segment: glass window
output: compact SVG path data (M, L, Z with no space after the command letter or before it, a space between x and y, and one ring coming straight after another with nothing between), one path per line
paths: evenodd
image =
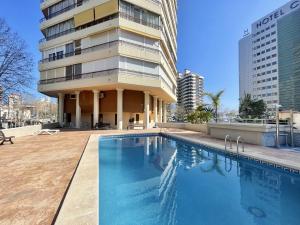
M55 53L51 53L50 55L49 53L49 62L57 60L56 59L56 54Z
M72 43L68 43L70 44L66 44L65 49L66 47L66 55L65 53L66 57L67 57L75 55L74 54L74 44Z
M58 59L62 59L63 57L63 51L60 51L56 53L56 58Z
M46 38L47 40L58 37L62 35L66 32L72 30L74 27L74 21L75 20L71 19L53 26L46 29Z
M159 27L159 15L156 14L142 8L126 2L122 1L120 1L120 16L138 23L158 29Z
M75 7L75 0L64 0L54 5L49 7L49 14L48 18L51 18L64 12L67 10L71 9Z
M81 75L82 73L82 64L78 64L74 65L74 75Z

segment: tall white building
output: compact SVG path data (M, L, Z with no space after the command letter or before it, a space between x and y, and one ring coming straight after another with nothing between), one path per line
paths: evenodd
M239 45L239 90L240 98L243 98L245 94L250 94L255 99L263 99L267 104L269 112L274 112L275 105L280 103L280 91L289 87L280 87L280 73L279 75L280 67L280 62L279 41L278 41L281 29L278 29L281 20L285 18L295 11L299 11L300 5L300 0L292 0L280 8L263 17L252 24L252 30L251 34L244 36L244 38L240 40Z
M180 106L184 107L184 109L188 111L192 111L196 109L199 106L203 104L204 87L204 77L192 72L188 70L185 70L184 73L179 73L177 84L177 104Z
M176 68L177 54L177 0L60 0L41 0L41 7L44 17L41 21L41 31L44 36L39 45L42 56L39 66L40 74L39 91L47 96L59 98L59 121L62 126L81 128L90 128L100 124L119 129L126 129L130 121L143 125L146 130L158 122L166 122L166 104L176 102L176 85L177 72Z

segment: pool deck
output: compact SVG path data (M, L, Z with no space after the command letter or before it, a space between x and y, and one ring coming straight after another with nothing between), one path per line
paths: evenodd
M11 224L18 225L52 224L55 218L69 184L72 178L82 154L83 154L82 160L83 164L88 165L89 159L87 152L83 153L90 137L94 137L94 147L99 135L105 135L135 133L146 133L142 131L76 131L62 132L58 135L46 136L30 136L16 139L14 145L7 144L0 147L0 224L7 225ZM251 145L245 145L245 153L240 153L243 155L300 170L300 153L290 149L280 150ZM166 129L165 132L171 135L195 142L204 144L214 147L224 149L224 141L211 138L206 135L199 133L190 131L174 129ZM69 225L68 221L72 221L72 214L75 218L83 208L78 208L74 207L72 212L72 208L68 208L69 216L67 222L58 223ZM89 215L85 219L83 214L81 220L73 220L72 225L95 224L87 222L91 219L96 220ZM89 176L89 172L96 170L91 166L83 170L79 167L76 174ZM74 189L81 180L80 176L75 176L71 186L70 190ZM76 202L87 197L87 193L83 192L77 193ZM146 132L159 132L159 129L153 129ZM91 201L95 200L92 195L88 195ZM236 147L234 144L232 152L236 152ZM65 218L60 212L58 218ZM91 182L91 179L85 179L85 182ZM69 198L67 194L66 200Z
M288 168L300 171L300 152L283 146L281 149L272 148L255 145L245 144L245 152L242 152L242 147L240 144L239 153L240 155L254 159L260 160L266 162ZM207 135L200 133L190 131L174 129L167 129L166 132L172 136L184 139L192 142L206 145L211 147L220 149L224 150L224 140L212 138ZM228 151L235 154L237 151L236 143L234 141L231 149L227 148Z

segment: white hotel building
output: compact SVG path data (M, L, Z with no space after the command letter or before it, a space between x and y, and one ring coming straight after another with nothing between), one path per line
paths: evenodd
M126 129L130 120L134 119L134 123L142 125L146 129L152 127L156 122L166 122L166 104L176 102L176 85L177 72L176 68L177 54L177 0L41 0L41 10L45 17L41 23L41 30L45 38L41 41L39 46L42 56L39 66L40 74L39 91L49 96L58 98L59 106L59 121L61 126L81 128L91 128L98 124L109 124L111 128Z
M266 102L270 113L274 110L275 105L281 103L280 98L280 91L288 87L280 87L280 76L279 72L280 70L279 61L280 57L279 46L279 36L282 29L278 29L280 21L282 20L295 11L299 11L300 5L300 0L292 0L280 8L274 11L253 23L251 34L246 34L244 38L239 41L239 90L240 98L243 98L245 94L250 94L255 99L262 99Z
M204 87L204 77L197 74L186 69L183 73L179 73L177 84L177 105L183 107L186 111L191 112L197 109L197 107L203 105Z

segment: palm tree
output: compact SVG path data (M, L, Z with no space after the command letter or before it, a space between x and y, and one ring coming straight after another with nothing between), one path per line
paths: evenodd
M223 90L219 91L219 92L215 94L211 93L206 93L205 95L209 97L210 98L212 103L212 107L214 108L214 113L215 121L218 122L218 110L221 103L221 98L224 93L224 90Z

